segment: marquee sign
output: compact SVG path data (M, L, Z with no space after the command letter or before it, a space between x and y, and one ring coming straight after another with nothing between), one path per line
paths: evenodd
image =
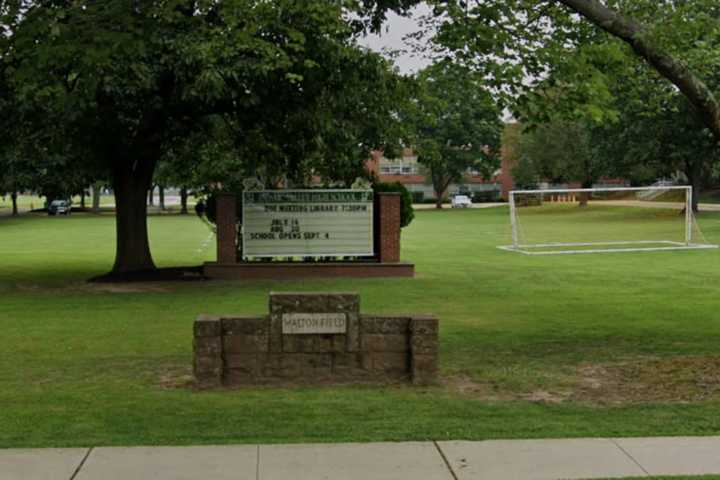
M263 257L312 257L335 256L373 256L373 192L369 190L319 190L280 190L244 191L243 198L242 252L244 258Z

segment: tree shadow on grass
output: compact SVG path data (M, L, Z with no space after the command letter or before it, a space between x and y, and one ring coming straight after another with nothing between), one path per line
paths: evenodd
M94 283L160 282L177 281L196 281L209 280L204 276L202 266L187 266L183 267L170 267L139 271L129 272L112 272L90 278L87 282Z

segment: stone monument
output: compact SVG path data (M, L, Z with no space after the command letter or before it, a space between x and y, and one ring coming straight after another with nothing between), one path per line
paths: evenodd
M271 293L269 299L269 314L262 316L218 316L200 315L194 324L194 376L201 386L298 383L311 384L396 383L431 384L437 380L438 360L438 319L431 315L411 315L389 316L360 314L360 296L355 293Z

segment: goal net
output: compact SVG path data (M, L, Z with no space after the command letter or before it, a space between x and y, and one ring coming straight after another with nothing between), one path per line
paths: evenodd
M718 248L706 241L696 222L691 207L692 187L665 186L661 187L627 188L561 189L512 191L509 196L512 236L511 244L499 248L531 255L548 255L582 253L651 251Z

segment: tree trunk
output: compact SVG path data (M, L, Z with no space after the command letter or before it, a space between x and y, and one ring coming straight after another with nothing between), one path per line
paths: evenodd
M154 206L154 192L155 186L151 184L148 189L148 197L147 204L150 206Z
M84 188L81 192L81 200L80 207L84 210L86 206L85 203L85 192Z
M582 208L588 207L589 195L587 192L580 192L579 197L579 201L578 206Z
M579 192L579 207L583 208L588 206L590 196L590 192ZM581 185L582 189L592 188L593 182L591 181L584 181Z
M164 186L162 185L158 185L159 201L159 206L161 210L165 210L165 193Z
M452 180L440 179L440 176L433 176L432 184L436 195L436 204L435 202L436 209L443 209L443 200Z
M12 216L17 216L19 215L17 203L17 196L18 198L17 192L13 192L11 193L12 207Z
M187 189L183 186L180 190L181 212L179 213L184 214L188 214L187 204L188 194Z
M95 213L99 213L100 209L101 192L101 188L100 184L96 183L92 185L92 211Z
M112 273L123 273L156 269L152 258L149 245L147 225L147 193L151 185L155 162L147 160L137 162L135 172L129 161L116 168L113 173L113 185L116 207L116 255Z
M705 125L713 134L716 140L720 143L720 105L713 93L704 82L693 73L682 61L673 57L648 40L644 26L622 15L618 12L604 5L597 0L557 0L581 15L600 28L628 43L637 55L646 60L656 71L675 85L683 94L699 115Z
M692 194L691 203L693 212L697 213L699 210L699 198L702 188L703 177L702 172L703 168L702 161L696 161L688 165L685 173L692 188Z

